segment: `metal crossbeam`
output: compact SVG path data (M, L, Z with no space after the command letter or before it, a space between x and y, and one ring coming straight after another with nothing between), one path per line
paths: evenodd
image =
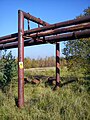
M75 19L63 22L61 22L53 24L49 24L46 22L40 19L35 17L30 14L20 10L18 12L18 33L11 34L6 36L0 37L0 50L6 49L17 48L18 46L18 104L19 108L23 107L24 105L24 64L24 47L28 46L44 44L51 43L55 43L56 45L56 87L59 86L60 86L60 65L59 61L60 57L59 43L58 42L69 40L73 40L82 38L86 38L90 37L90 15ZM32 21L38 24L38 28L30 29L29 22L30 21ZM28 30L24 31L24 18L28 20ZM42 25L42 27L39 26Z

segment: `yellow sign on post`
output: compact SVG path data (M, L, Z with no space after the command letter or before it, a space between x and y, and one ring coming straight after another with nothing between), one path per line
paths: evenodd
M23 62L19 62L19 68L22 69L23 69Z

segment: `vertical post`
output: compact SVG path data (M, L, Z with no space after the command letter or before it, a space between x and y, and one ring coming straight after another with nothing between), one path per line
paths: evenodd
M30 20L28 20L28 30L30 30Z
M18 13L18 107L20 108L24 106L24 65L23 67L24 59L24 37L23 39L24 31L24 17L23 12L19 10Z
M57 41L56 46L56 86L55 87L56 89L60 87L60 54L59 43Z

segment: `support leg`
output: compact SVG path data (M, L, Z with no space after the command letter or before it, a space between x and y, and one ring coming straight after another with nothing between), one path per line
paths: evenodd
M56 43L56 84L55 89L56 89L60 87L60 54L59 43Z
M24 17L23 12L19 10L18 13L18 107L20 108L24 106L24 65L23 67L24 59L24 37L23 39L24 31Z

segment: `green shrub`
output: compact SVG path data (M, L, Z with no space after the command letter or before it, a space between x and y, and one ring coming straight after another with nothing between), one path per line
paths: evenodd
M5 91L10 89L8 88L12 89L10 88L13 80L13 76L14 78L17 74L17 66L15 61L15 57L13 57L11 51L7 54L6 55L6 51L4 54L1 60L0 60L2 64L0 64L0 68L2 68L0 71L0 79L1 77L0 82L0 86L2 86L2 89Z

